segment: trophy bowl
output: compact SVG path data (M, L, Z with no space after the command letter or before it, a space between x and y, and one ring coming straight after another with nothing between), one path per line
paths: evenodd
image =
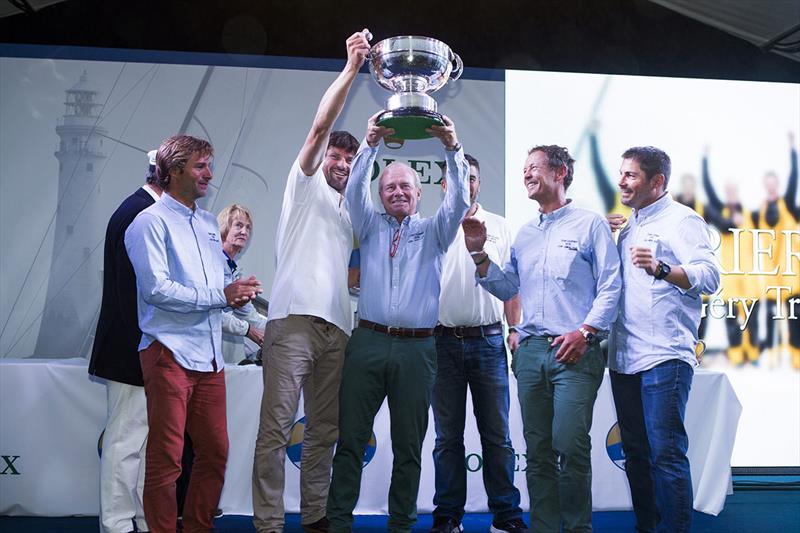
M451 50L445 43L432 38L417 36L397 36L380 41L370 49L369 68L377 83L394 94L388 98L384 111L377 119L378 125L395 129L394 138L402 140L411 139L423 139L432 137L425 130L431 126L444 124L442 115L438 113L436 101L427 93L435 92L451 80L457 80L463 72L463 64L460 57Z

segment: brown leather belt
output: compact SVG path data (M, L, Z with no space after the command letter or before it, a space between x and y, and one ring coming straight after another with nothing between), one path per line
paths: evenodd
M482 337L501 334L503 333L502 323L498 322L493 324L483 326L465 327L467 326L453 327L448 327L439 325L435 329L437 335L450 335L459 338L469 338Z
M391 336L396 337L421 338L430 337L434 335L434 328L410 328L387 326L369 321L364 319L360 319L358 325L361 327Z

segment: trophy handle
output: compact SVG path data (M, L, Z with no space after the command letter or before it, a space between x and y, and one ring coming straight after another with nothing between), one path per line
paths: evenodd
M459 55L451 51L452 57L454 58L450 59L455 61L455 68L451 71L450 76L450 80L454 81L459 79L463 73L463 63Z

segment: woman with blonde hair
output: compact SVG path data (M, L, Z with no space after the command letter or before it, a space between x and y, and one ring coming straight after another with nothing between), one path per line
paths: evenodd
M223 313L222 327L223 331L223 356L226 363L237 363L246 358L255 357L255 352L246 355L245 350L244 338L248 338L261 348L263 341L263 334L266 323L266 317L258 313L252 302L236 309L228 310ZM252 231L252 216L247 208L238 204L232 204L223 209L218 216L218 220L223 249L226 259L226 280L226 284L236 280L242 276L242 272L234 260L247 245Z

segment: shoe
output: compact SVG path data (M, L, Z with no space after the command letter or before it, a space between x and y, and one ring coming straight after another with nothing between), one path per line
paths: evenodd
M430 533L459 533L463 531L463 527L460 522L451 517L443 516L435 517Z
M494 533L528 533L528 528L524 521L520 518L515 518L502 522L493 522L489 532Z
M313 523L309 524L301 524L302 529L307 533L329 533L330 524L326 516L323 516L322 518Z

